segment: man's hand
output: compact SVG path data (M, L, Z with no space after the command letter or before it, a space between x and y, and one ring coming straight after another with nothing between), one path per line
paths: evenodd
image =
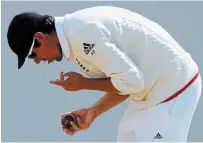
M78 131L83 130L85 130L90 127L90 126L97 117L98 117L105 112L118 105L124 101L130 96L128 95L120 95L116 93L106 93L102 98L93 105L86 109L86 108L81 109L71 112L63 114L62 113L62 117L68 114L72 114L77 120L77 125L71 121L72 129L66 129L62 128L64 132L72 136L73 135Z
M73 122L71 122L72 127L71 129L67 129L62 127L62 130L66 133L72 136L77 132L79 131L88 129L95 119L96 119L97 115L96 111L95 111L88 109L85 108L81 109L71 112L66 113L61 115L62 119L65 115L70 114L71 114L76 117L78 126Z
M70 91L87 90L94 90L106 92L113 93L120 93L114 86L111 81L111 78L86 78L82 75L78 73L74 72L70 72L63 74L63 72L61 72L60 76L60 80L58 79L54 81L50 81L49 83L59 86L63 87L65 90ZM64 79L64 77L69 77L66 79Z
M64 74L62 71L60 74L60 80L50 81L50 83L55 85L63 87L65 90L70 91L75 91L82 90L83 88L82 83L83 85L84 78L81 74L74 72L69 72ZM67 79L64 79L64 77L67 77Z

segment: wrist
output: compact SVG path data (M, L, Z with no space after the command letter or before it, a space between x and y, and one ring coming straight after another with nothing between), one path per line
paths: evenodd
M92 113L93 113L94 118L96 118L102 114L102 112L98 109L95 107L89 107L88 110Z

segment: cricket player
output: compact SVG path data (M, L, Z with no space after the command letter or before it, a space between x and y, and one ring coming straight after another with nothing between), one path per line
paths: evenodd
M31 59L38 64L43 61L50 63L54 61L61 61L63 58L77 65L81 70L82 74L74 72L60 73L60 79L53 79L49 82L55 86L61 87L67 91L93 90L105 92L105 95L97 102L90 107L85 107L78 110L62 114L62 117L67 114L72 114L77 117L78 124L71 122L72 129L61 128L66 134L73 135L79 131L88 129L95 120L104 113L121 103L128 98L129 100L129 105L119 126L117 142L153 142L186 141L192 118L200 99L201 91L201 81L199 69L190 54L181 47L172 37L167 31L158 24L136 13L122 8L106 6L99 6L84 9L59 17L54 17L34 12L27 12L16 15L12 20L8 28L7 38L9 46L18 58L18 67L20 70L26 59Z

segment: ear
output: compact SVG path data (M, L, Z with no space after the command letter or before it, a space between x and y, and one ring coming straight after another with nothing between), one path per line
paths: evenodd
M36 38L38 42L41 43L45 42L46 41L46 37L43 33L39 32L37 32L34 34L35 40Z

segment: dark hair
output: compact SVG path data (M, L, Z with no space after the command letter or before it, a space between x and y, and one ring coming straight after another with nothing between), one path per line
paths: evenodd
M39 25L38 29L40 29L36 32L41 32L45 34L49 34L56 31L54 17L53 17L49 15L44 15L42 20ZM41 45L35 38L35 42L34 46L35 48L40 46Z

